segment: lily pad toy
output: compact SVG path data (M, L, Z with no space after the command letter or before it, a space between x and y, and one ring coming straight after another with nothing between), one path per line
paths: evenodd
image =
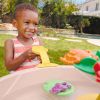
M73 65L80 70L92 75L95 75L94 66L96 64L97 60L93 58L89 57L87 57L85 58L80 61L80 63L76 64Z
M57 80L53 80L49 81L45 83L44 84L43 88L45 88L43 89L49 93L56 95L63 96L69 96L74 92L74 88L71 83L65 81Z

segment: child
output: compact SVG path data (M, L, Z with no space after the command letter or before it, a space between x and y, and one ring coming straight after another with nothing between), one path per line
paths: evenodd
M38 58L40 58L39 55L34 54L32 51L32 46L37 45L41 45L41 43L37 36L37 26L39 21L38 18L38 14L37 9L30 4L23 3L18 5L17 5L15 10L13 22L12 22L15 27L17 28L18 32L18 36L16 38L7 40L5 42L5 64L6 68L10 71L15 71L24 69L28 68L32 68L39 64L40 64L41 60Z

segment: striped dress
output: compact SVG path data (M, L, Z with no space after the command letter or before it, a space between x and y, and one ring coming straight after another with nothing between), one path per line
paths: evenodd
M21 43L20 43L18 39L16 38L13 39L14 47L14 59L21 55L22 53L31 48L32 48L32 46L36 45L34 46L39 45L40 45L40 43L36 35L35 37L34 35L33 40L34 41L33 44L30 46L25 46ZM33 60L29 61L28 59L24 61L26 62L22 63L16 71L25 69L29 68L33 68L41 62L36 58L38 57L34 58Z

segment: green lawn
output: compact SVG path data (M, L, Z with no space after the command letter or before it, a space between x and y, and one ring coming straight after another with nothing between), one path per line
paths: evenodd
M81 42L71 42L64 39L66 38L60 38L60 40L55 40L57 41L51 40L42 39L45 47L47 47L49 49L48 54L51 62L59 64L64 64L59 61L59 57L63 56L65 52L66 53L68 50L77 48L80 49L86 49L94 51L96 51L100 49L100 47L93 45L89 43L84 39L78 39L83 41ZM0 77L8 74L8 72L5 68L4 64L4 60L3 55L4 57L4 51L3 53L4 49L4 41L9 38L10 38L14 37L10 35L4 35L0 34Z
M8 72L5 67L4 64L4 42L5 40L13 37L14 36L8 35L4 35L0 34L0 77L8 74Z
M63 56L67 51L68 53L68 50L73 49L81 49L95 51L99 50L100 48L99 46L96 46L87 42L86 40L82 39L81 38L82 42L71 42L64 40L53 41L49 40L43 40L43 41L45 45L49 50L48 52L51 62L52 62L59 64L63 64L59 61L59 57Z

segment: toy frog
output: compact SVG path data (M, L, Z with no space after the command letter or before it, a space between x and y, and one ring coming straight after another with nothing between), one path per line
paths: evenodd
M89 50L85 50L77 49L73 49L71 50L67 53L63 56L65 57L60 57L60 61L64 63L65 64L72 64L79 63L83 58L87 57L91 57L97 60L98 58L99 57L95 55Z

